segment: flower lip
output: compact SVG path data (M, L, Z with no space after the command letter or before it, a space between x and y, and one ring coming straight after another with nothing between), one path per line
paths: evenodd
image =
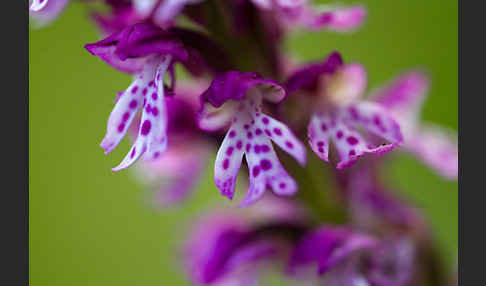
M99 48L114 48L113 54L123 61L131 58L135 58L144 57L153 54L164 54L171 55L175 60L184 61L188 60L188 53L182 43L174 33L159 28L149 23L140 23L131 26L100 41L85 45L85 48L94 55L99 56L100 53Z
M245 97L248 90L254 87L258 87L263 88L263 94L265 99L274 103L282 102L286 95L286 90L282 85L275 81L261 77L259 73L255 72L248 72L244 73L237 71L230 71L223 74L217 75L209 87L201 96L201 101L209 103L215 107L219 107L229 100L233 100L237 101L241 100Z
M343 65L343 61L340 52L334 51L328 56L324 62L318 63L314 63L306 66L298 70L291 75L288 79L285 84L286 89L290 93L300 89L311 89L315 87L320 77L325 74L334 74L338 68Z

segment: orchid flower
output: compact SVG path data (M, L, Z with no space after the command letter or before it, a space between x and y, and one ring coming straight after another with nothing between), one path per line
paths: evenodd
M313 151L323 160L328 162L329 151L331 140L335 147L339 160L337 168L342 169L355 163L359 157L367 153L378 154L390 151L404 140L398 124L388 111L378 103L366 100L359 100L366 87L366 75L363 68L360 64L354 63L344 65L340 53L334 52L322 63L312 64L297 71L287 81L288 92L292 92L301 89L310 89L315 99L310 111L312 115L308 128L309 143Z
M206 103L200 113L199 125L202 129L213 130L223 127L229 123L231 125L218 151L214 168L215 184L224 196L232 200L235 189L235 184L243 155L245 155L249 170L250 184L247 194L240 206L247 206L257 201L264 193L267 186L271 187L274 193L281 195L293 195L297 190L297 185L293 178L287 173L279 161L272 145L272 141L293 157L303 166L306 161L306 151L304 146L284 123L278 121L263 113L263 99L275 103L282 101L286 95L283 87L274 81L262 78L256 73L243 73L232 71L216 77L209 88L201 95L202 100Z
M261 267L265 265L269 259L275 258L278 252L279 244L275 241L258 237L252 226L243 217L228 213L216 213L198 221L185 246L185 261L191 280L197 285L257 285Z
M358 232L348 227L336 226L322 226L303 236L295 247L291 256L288 267L288 272L294 277L308 279L313 276L309 273L310 267L317 263L319 277L314 279L314 285L339 286L357 286L368 285L385 286L389 285L400 286L409 285L413 276L415 256L415 250L413 242L406 237L399 237L380 240L366 234ZM302 277L303 272L306 276Z
M425 124L420 122L420 113L429 85L426 75L419 71L411 71L400 75L384 86L375 90L370 96L376 101L389 110L399 122L404 136L403 150L407 151L416 156L426 164L445 178L452 179L456 179L458 175L458 156L457 135L452 131L434 124L429 123Z
M167 146L167 118L165 102L165 89L163 81L164 76L171 68L175 60L183 61L188 58L188 54L182 43L173 34L148 24L137 24L96 43L86 45L86 50L99 57L109 64L123 71L136 73L134 81L122 94L116 104L108 120L107 133L101 144L106 154L110 153L119 143L125 135L138 110L142 109L142 116L138 136L133 146L122 162L112 170L117 171L127 168L145 153L145 159L156 159L164 152Z
M256 207L256 209L240 209L231 211L225 210L214 210L209 214L205 215L194 224L184 246L184 256L185 267L193 283L197 285L257 285L264 272L281 260L286 260L297 238L306 230L307 213L302 211L299 206L294 203L272 195L266 195Z

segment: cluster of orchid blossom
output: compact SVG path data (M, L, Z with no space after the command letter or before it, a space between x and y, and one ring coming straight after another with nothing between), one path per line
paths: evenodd
M381 153L406 151L414 155L446 179L457 179L458 155L456 137L453 132L420 121L420 109L427 93L429 83L426 73L416 70L405 72L366 96L367 76L364 67L356 62L346 63L338 51L324 56L321 62L298 64L283 51L282 42L295 28L336 32L353 31L362 25L366 17L365 6L313 5L304 0L78 0L88 5L103 4L110 8L102 12L94 5L90 16L100 30L101 40L84 46L88 51L119 71L133 75L133 82L115 98L115 105L108 119L107 131L101 146L108 155L128 133L134 143L119 165L111 170L120 171L133 165L141 182L156 191L154 202L165 206L181 203L197 188L198 182L213 151L218 148L214 165L214 183L223 196L233 199L244 155L246 162L248 188L245 196L233 211L214 211L198 223L186 243L184 255L185 267L192 281L198 285L256 285L264 270L273 268L300 285L361 286L445 285L453 282L435 249L425 221L417 210L400 198L378 179L380 171L386 163ZM338 191L341 216L318 216L297 193L325 191L321 186L301 185L310 176L322 176L306 167L307 157L315 155L331 167ZM31 0L30 16L38 27L50 23L65 9L70 0ZM190 76L176 82L176 64L183 66Z

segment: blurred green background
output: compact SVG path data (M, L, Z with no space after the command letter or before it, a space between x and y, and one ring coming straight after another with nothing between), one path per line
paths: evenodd
M29 150L30 216L30 285L50 285L188 285L177 257L187 222L194 220L200 211L214 203L232 207L237 205L220 196L212 182L212 172L209 168L195 195L182 207L155 211L146 201L146 193L134 179L133 172L111 173L110 168L118 164L130 146L126 139L110 156L106 156L98 145L104 135L106 124L116 92L129 86L130 77L114 70L91 55L83 48L84 44L98 40L98 33L90 22L82 5L74 3L50 26L39 30L30 29L29 108L30 137ZM405 0L393 1L358 1L367 5L369 17L364 27L352 35L342 35L326 32L299 33L289 39L287 46L292 53L305 60L320 59L333 50L341 51L347 61L361 61L369 71L369 87L374 87L406 69L419 67L428 69L432 78L431 90L424 107L423 119L457 130L458 120L458 36L457 1L431 0ZM457 255L458 218L457 183L444 181L409 155L397 155L387 171L391 181L421 208L431 223L439 244L453 268ZM345 5L357 1L340 1Z

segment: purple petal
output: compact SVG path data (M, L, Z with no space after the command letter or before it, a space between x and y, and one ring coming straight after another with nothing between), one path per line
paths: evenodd
M295 274L298 268L313 263L318 262L318 271L321 276L341 262L360 250L373 248L376 244L376 240L369 236L356 232L344 227L330 227L324 226L304 236L297 244L292 254L288 267L288 273Z
M149 160L154 160L164 152L167 146L167 115L165 106L163 82L163 77L171 60L168 56L163 59L157 58L151 59L147 64L147 68L144 72L138 79L143 83L150 81L147 85L143 84L139 87L133 87L130 91L131 94L140 92L145 98L146 103L142 106L143 108L141 123L138 135L133 146L122 162L116 167L111 170L115 172L127 168L137 161L139 157L147 151L145 158ZM110 137L105 137L102 143L102 147L110 150L114 148ZM128 107L134 111L143 104L139 100L130 102ZM118 144L119 140L114 142ZM121 103L120 99L117 104Z
M300 69L295 72L290 76L285 84L286 89L290 93L302 88L305 89L314 89L316 86L319 79L322 75L331 74L335 73L336 70L343 65L343 61L340 54L337 52L332 52L326 59L323 63L316 63L308 65Z
M300 141L286 125L270 117L266 116L256 121L258 126L263 130L269 130L272 135L271 137L272 141L276 143L279 147L296 159L303 167L306 162L306 150L304 145ZM263 122L263 118L268 118L268 124Z
M308 132L309 144L311 148L317 156L326 162L328 162L328 158L331 130L331 121L328 117L322 116L313 115L309 124L308 128Z
M227 101L232 100L238 101L244 99L249 89L257 86L263 89L265 99L276 103L284 99L286 93L284 88L276 82L271 80L262 78L258 73L253 72L243 73L236 71L231 71L224 74L217 76L213 81L210 86L201 96L202 102L208 102L215 107L219 107Z
M379 137L380 137L393 144L400 144L403 140L403 136L400 130L400 126L388 111L380 105L372 102L363 101L359 103L351 105L344 114L344 118L356 124L360 124L365 129L369 132Z
M413 277L416 260L415 247L412 241L406 238L400 238L383 242L374 252L372 258L373 266L368 275L371 285L385 286L389 285L402 286L410 285Z
M227 262L235 252L243 243L249 234L247 227L239 218L227 213L220 213L204 219L198 222L195 229L190 235L190 239L186 244L186 253L185 258L191 279L198 284L205 284L212 283L220 279L227 274L228 270L226 266Z
M236 180L244 151L244 145L246 133L242 132L238 125L235 125L229 130L220 147L217 154L214 169L214 179L215 183L222 195L226 196L230 199L232 199L235 191L236 184Z
M269 139L266 134L262 133L261 135L255 135L252 139L247 141L246 145L250 147L245 150L246 160L248 164L250 181L250 186L246 195L242 202L240 204L241 207L246 207L256 202L263 194L267 186L271 187L274 193L281 195L293 195L297 190L297 184L293 178L285 171L278 158ZM257 128L249 128L247 132L256 133Z
M421 128L417 131L405 141L404 148L414 154L425 163L444 177L450 179L457 179L458 173L458 152L457 137L453 135L450 131L431 125Z
M174 34L166 31L147 23L141 23L128 27L123 30L95 43L85 45L85 48L91 53L99 57L112 66L125 72L133 72L138 71L142 67L139 59L152 54L171 55L175 61L183 61L187 60L188 55L182 43Z
M330 142L328 138L331 138L336 148L339 161L336 168L341 169L347 167L353 164L363 155L367 153L380 154L392 150L397 144L401 143L401 134L398 126L393 119L372 103L360 103L358 108L353 106L343 109L336 110L336 115L332 116L321 114L315 114L308 126L309 143L313 151L322 159L327 162ZM372 134L361 134L357 128L363 128ZM376 125L375 120L379 120L381 128L368 125ZM382 140L386 141L384 144Z
M428 78L421 72L417 71L413 71L402 75L394 79L389 83L382 87L374 91L370 97L375 101L379 103L386 108L403 113L411 113L416 114L420 108L428 89Z
M114 108L109 117L106 134L100 146L105 150L105 154L110 153L119 143L123 138L142 104L144 95L142 91L144 88L148 88L148 83L150 79L148 77L144 78L137 77L133 83L123 93L117 100ZM145 73L150 74L152 66L148 66Z

